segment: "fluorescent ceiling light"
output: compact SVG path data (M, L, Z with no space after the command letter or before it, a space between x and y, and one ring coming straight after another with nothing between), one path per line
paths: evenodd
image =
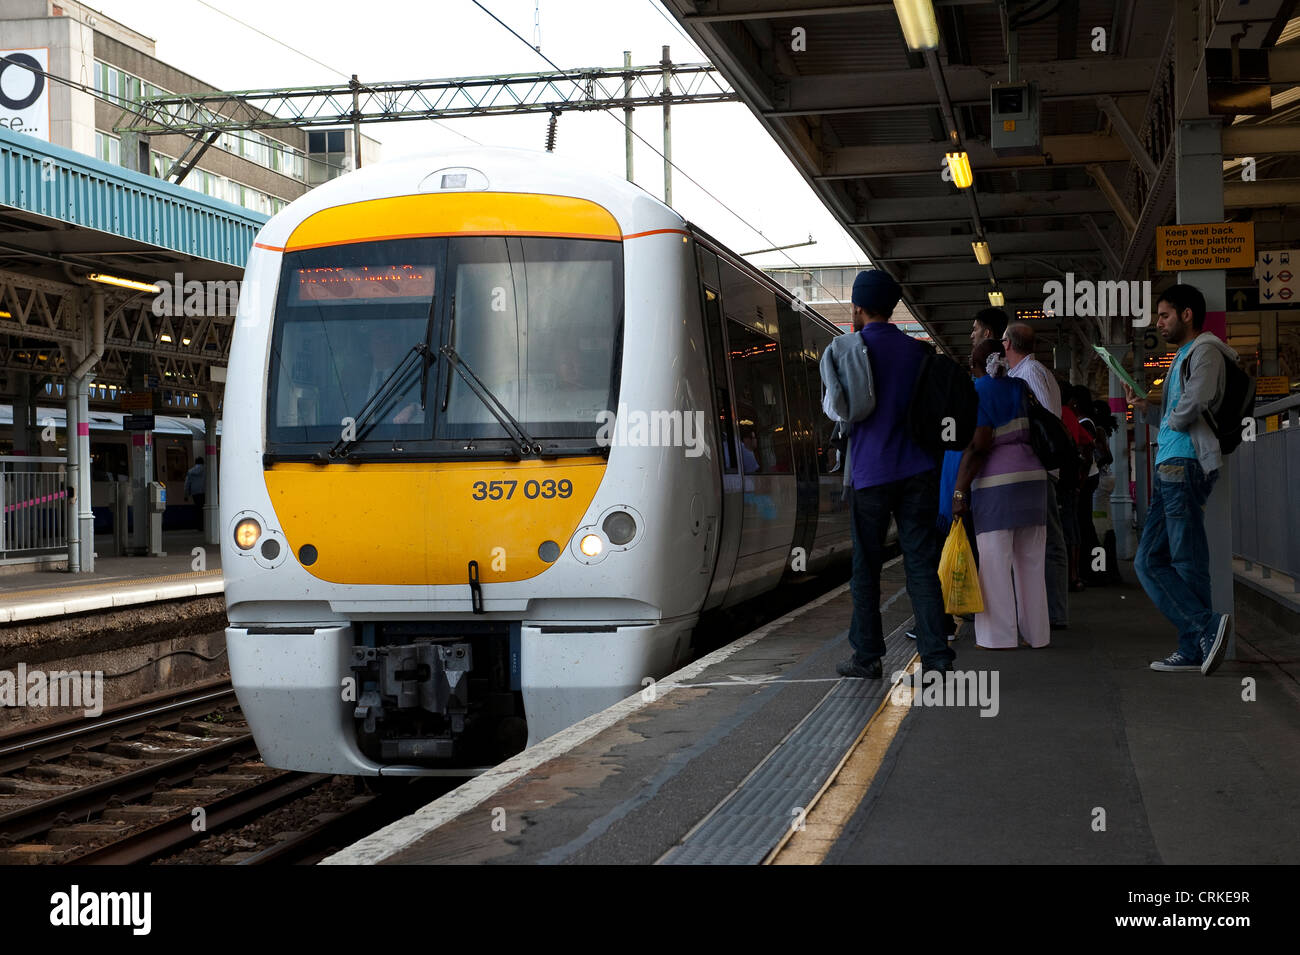
M969 188L973 182L973 176L967 152L946 153L946 157L948 168L952 175L954 184L959 188Z
M1005 302L1004 292L998 291L990 291L987 294L991 306L998 307L1004 306Z
M987 241L976 241L972 243L972 248L978 263L982 265L990 265L992 261L992 255Z
M894 0L894 5L906 43L910 50L917 51L937 49L939 45L939 29L931 0Z
M158 285L137 281L101 273L93 273L86 276L89 280L101 283L134 290L151 292L157 295L161 290Z

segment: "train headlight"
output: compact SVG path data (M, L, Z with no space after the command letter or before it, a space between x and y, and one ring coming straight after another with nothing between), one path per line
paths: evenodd
M243 550L251 550L256 544L262 533L261 525L255 520L250 518L245 518L236 525L234 532L234 539L237 546Z
M581 551L585 556L594 558L600 554L603 548L603 543L600 537L595 534L586 534L580 541L579 546Z
M615 545L622 545L628 543L635 535L637 527L635 519L628 512L619 510L609 514L603 521L602 528L610 542Z

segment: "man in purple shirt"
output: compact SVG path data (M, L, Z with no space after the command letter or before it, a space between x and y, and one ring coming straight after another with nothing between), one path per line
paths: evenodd
M853 319L864 323L860 334L867 347L876 397L874 412L853 426L850 438L854 541L853 616L848 636L854 655L836 667L841 676L878 679L882 676L881 659L885 653L880 610L880 576L890 518L894 519L903 556L908 591L916 621L917 646L923 669L948 670L955 655L943 635L943 600L938 576L939 548L934 529L938 507L939 463L909 438L907 417L910 400L927 347L888 322L901 296L901 288L886 272L876 269L859 272L852 289Z

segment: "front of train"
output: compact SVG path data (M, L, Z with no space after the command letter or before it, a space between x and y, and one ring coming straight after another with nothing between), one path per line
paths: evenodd
M621 698L681 659L706 579L676 580L659 554L700 535L660 483L664 479L707 495L708 467L687 454L643 456L610 447L608 421L622 399L652 407L688 406L691 383L635 358L646 349L679 349L681 332L643 331L634 316L682 281L681 220L649 198L511 149L382 164L321 186L272 219L259 235L245 278L227 380L220 485L231 677L265 760L278 767L330 772L403 775L499 759ZM646 226L668 239L626 255L627 232Z

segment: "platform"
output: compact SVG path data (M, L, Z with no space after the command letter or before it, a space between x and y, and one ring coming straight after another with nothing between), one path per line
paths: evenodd
M220 566L220 547L203 543L201 532L195 530L164 532L165 557L101 557L96 559L94 573L70 574L65 571L44 571L0 576L0 624L38 621L69 615L184 598L223 594L224 586ZM195 571L195 547L203 547L203 571ZM112 538L104 538L106 551Z
M882 579L888 651L885 682L839 679L833 665L846 656L850 600L845 586L679 671L658 685L582 722L326 860L327 864L562 863L1272 863L1300 861L1300 767L1292 757L1300 740L1300 694L1296 680L1297 639L1246 613L1237 621L1239 659L1226 661L1214 675L1154 673L1147 664L1172 650L1175 637L1135 583L1072 594L1072 629L1053 632L1050 648L987 652L965 637L955 643L958 670L983 672L990 705L910 705L911 688L890 689L888 677L914 657L900 563L895 560Z

